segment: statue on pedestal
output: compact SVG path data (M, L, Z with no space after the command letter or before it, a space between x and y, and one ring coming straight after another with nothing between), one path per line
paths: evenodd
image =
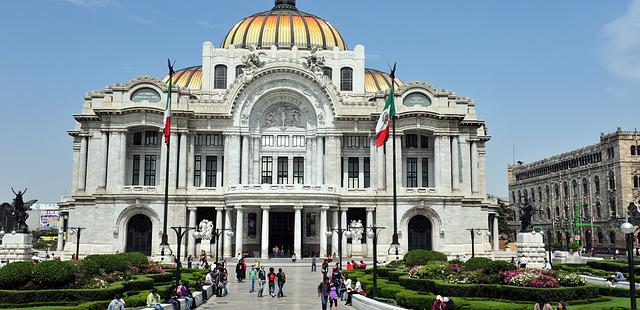
M532 219L534 212L539 211L531 204L527 202L523 205L518 204L517 206L520 210L519 219L520 217L521 228L521 232L529 232L533 231L532 220Z
M14 231L18 233L28 233L29 231L26 221L29 216L27 212L30 208L38 200L30 200L25 203L23 197L27 190L15 192L14 188L10 188L15 195L12 205L6 202L0 205L0 222L3 226L2 229Z

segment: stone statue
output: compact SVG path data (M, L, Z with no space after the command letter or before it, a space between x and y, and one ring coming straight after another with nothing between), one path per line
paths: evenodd
M532 221L533 214L537 211L533 205L527 202L523 205L517 205L517 206L520 210L520 216L519 216L521 224L521 232L530 232L533 230Z
M362 239L363 227L361 220L352 220L351 223L352 240L352 244L355 243L360 243Z
M38 200L31 200L24 203L23 196L27 190L15 192L14 188L10 188L15 195L12 205L6 202L0 205L0 216L2 216L2 229L15 231L18 233L28 233L29 231L26 221L29 216L27 212L30 208Z
M313 47L309 56L303 57L306 61L304 64L305 68L306 68L316 74L322 74L323 72L323 67L325 63L325 58L316 54L319 49L317 48L319 47Z
M205 219L200 222L199 227L200 232L204 234L203 235L202 239L205 240L211 240L212 238L212 234L214 226L213 222Z
M266 63L263 61L261 61L260 56L262 55L266 55L266 53L258 51L255 45L253 46L249 46L248 48L250 52L242 56L242 62L244 66L244 70L243 71L247 73L252 73L261 67Z

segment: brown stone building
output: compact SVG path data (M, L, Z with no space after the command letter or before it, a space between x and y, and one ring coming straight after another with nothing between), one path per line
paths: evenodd
M622 218L626 216L629 204L638 201L638 192L640 185L640 135L637 131L631 132L618 128L614 133L601 134L599 143L526 164L519 162L508 167L509 199L514 207L530 202L538 209L533 218L534 226L550 228L552 232L552 242L559 242L565 249L571 241L576 241L581 247L594 248L600 252L607 251L625 247L624 237L619 228Z

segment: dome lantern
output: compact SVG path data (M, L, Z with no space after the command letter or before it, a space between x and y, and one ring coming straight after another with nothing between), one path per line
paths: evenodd
M273 10L297 10L296 5L296 1L294 0L276 0L275 3Z

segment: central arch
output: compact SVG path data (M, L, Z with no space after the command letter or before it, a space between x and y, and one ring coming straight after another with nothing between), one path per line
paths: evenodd
M153 227L151 219L147 216L143 214L138 214L131 217L127 223L127 239L125 251L128 252L139 252L151 257L152 239L152 229Z
M433 246L432 237L432 227L431 223L428 218L422 215L415 215L409 220L408 227L408 249L409 251L417 249L432 250Z

